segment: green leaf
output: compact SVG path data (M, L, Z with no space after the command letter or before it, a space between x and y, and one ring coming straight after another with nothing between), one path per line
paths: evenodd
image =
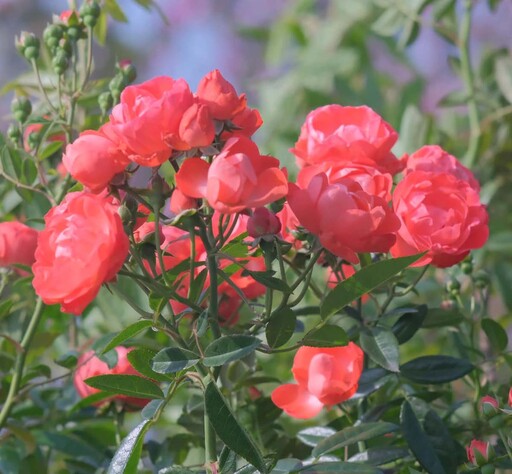
M112 460L107 471L107 474L138 474L138 464L142 448L144 437L152 422L151 420L145 420L135 427L121 443Z
M113 393L125 395L138 398L164 398L162 391L155 383L145 378L134 375L116 374L110 374L108 375L102 375L91 377L85 380L86 384L97 389Z
M130 325L115 335L105 346L101 351L102 355L118 346L125 341L130 338L134 336L140 332L152 326L152 321L148 320L140 320Z
M382 474L381 470L371 466L367 466L355 463L343 462L340 461L336 462L324 462L308 465L295 472L298 472L308 474L313 474L327 472L338 473L367 474Z
M240 359L254 351L261 343L259 339L253 336L243 335L233 335L231 336L224 336L214 341L204 350L204 356L203 364L210 367L223 365L228 362Z
M113 397L115 394L103 391L102 392L98 392L79 400L76 404L71 407L70 412L71 413L81 409Z
M78 355L77 351L73 350L71 350L61 355L55 359L55 363L60 366L66 368L70 369L75 367L77 363L79 355Z
M366 423L355 426L350 426L319 442L312 452L313 457L317 457L337 449L380 436L394 431L398 429L397 425L386 422L376 422L372 423Z
M356 454L349 458L349 462L363 462L368 464L377 466L389 463L409 456L409 452L407 449L398 447L387 447L383 448L371 448L365 451Z
M289 307L285 307L280 310L273 312L265 330L267 341L271 348L277 348L287 343L294 333L296 325L296 315Z
M512 59L507 56L502 56L497 59L495 63L495 73L496 81L500 90L503 95L508 101L510 103L512 103Z
M508 345L508 337L507 333L503 327L497 322L489 318L484 318L481 322L482 328L490 342L490 346L494 352L499 352L504 351Z
M152 361L156 355L156 351L145 348L138 348L130 351L127 355L128 360L134 369L138 371L142 375L156 381L167 382L173 378L169 375L165 375L155 372L152 368Z
M264 271L251 271L244 268L242 275L248 274L256 281L260 283L266 287L272 289L286 293L290 293L291 291L290 287L286 283L280 279L272 276L272 272Z
M50 157L62 148L63 142L59 141L54 141L44 148L44 150L38 155L38 159L41 161L46 159Z
M400 128L400 137L395 149L397 156L401 155L404 153L412 153L419 149L426 141L427 134L430 126L430 122L426 115L419 110L415 105L409 104L403 113Z
M118 0L105 0L105 4L104 7L106 12L109 13L112 18L120 22L126 23L129 21L128 20L122 9L120 7L117 1Z
M297 437L300 441L308 446L314 447L320 442L326 438L336 433L335 429L328 427L317 426L308 428L302 430L297 433Z
M179 348L167 348L160 351L153 359L151 367L154 371L161 374L171 374L194 366L200 360L200 356L191 351Z
M380 327L375 327L368 330L362 331L360 335L360 340L361 346L365 353L369 356L372 361L388 370L395 372L399 372L399 351L398 342L392 331L386 328Z
M205 410L214 429L220 439L231 449L249 462L264 474L268 472L261 452L248 432L241 426L214 382L210 382L207 386L205 392Z
M400 416L401 426L404 437L409 447L422 467L429 473L434 474L445 474L444 469L428 437L422 429L420 424L409 402L405 401L402 405Z
M20 156L13 150L8 148L10 147L4 146L0 153L0 160L2 172L11 177L19 180L22 175L22 160Z
M456 326L464 320L464 316L457 308L447 310L440 308L428 308L428 311L422 325L423 328L434 328L448 326Z
M450 382L463 377L473 370L474 366L467 360L444 355L432 355L430 356L423 356L410 361L400 367L400 371L403 376L416 383L423 384L437 384Z
M400 345L410 340L414 335L422 326L423 322L425 319L429 308L425 305L419 305L415 310L403 314L395 323L391 329Z
M333 347L344 346L349 343L349 339L344 329L338 326L326 324L321 327L313 330L306 334L302 341L302 345L314 347Z
M402 271L421 257L423 254L385 260L374 263L365 267L347 279L341 282L333 289L328 293L320 308L320 314L323 319L327 318L360 297L386 282L388 280Z

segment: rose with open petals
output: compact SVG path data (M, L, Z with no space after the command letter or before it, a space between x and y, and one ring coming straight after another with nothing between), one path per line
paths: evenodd
M478 192L467 182L450 173L434 173L422 171L413 171L408 173L395 189L393 196L393 207L402 224L397 236L396 244L390 250L395 258L427 251L426 255L415 262L412 266L421 266L431 263L438 267L449 267L463 260L468 254L470 250L482 247L489 237L488 216L485 206L481 204Z
M61 204L51 209L45 216L46 228L39 235L33 268L34 277L33 284L36 292L46 304L60 303L62 311L78 315L82 313L88 304L94 299L103 283L114 279L126 259L129 248L128 238L124 232L122 222L118 212L118 206L113 198L84 192L69 193Z
M20 264L30 266L34 263L35 258L34 256L37 244L38 235L38 231L20 222L14 221L9 222L4 222L0 223L0 267L9 267L14 264ZM20 270L16 270L21 276L27 273Z
M123 171L130 162L128 158L121 150L118 143L113 140L110 124L107 123L97 131L89 130L81 133L79 137L72 143L67 145L65 153L63 157L63 163L67 171L78 181L88 188L93 192L102 192L115 175Z
M390 151L398 138L397 132L375 112L367 106L353 107L333 104L318 108L309 113L303 126L298 140L292 150L297 158L300 167L325 162L329 162L345 164L358 163L377 168L380 172L395 174L403 169L403 163Z
M305 190L291 183L288 198L288 203L302 226L318 237L321 243L327 250L351 263L359 263L357 253L376 252L387 252L395 242L397 230L400 226L400 222L392 210L381 197L371 195L363 191L358 183L350 179L342 180L330 184L326 175L322 173L312 178Z
M119 346L115 348L118 360L116 364L111 370L107 364L98 358L93 351L89 351L81 355L77 364L77 369L74 374L73 383L80 397L84 398L99 392L99 390L88 385L84 382L88 378L96 376L113 374L120 375L141 375L130 364L128 360L127 355L132 349ZM107 400L116 400L135 407L143 407L151 400L142 398L137 398L124 395L115 395ZM98 405L107 401L103 400L95 404Z
M280 386L273 391L271 397L274 403L292 417L305 419L313 417L320 413L323 407L340 403L352 397L357 390L358 384L363 368L364 353L355 343L351 342L347 346L327 348L322 348L303 346L298 350L294 359L292 371L297 384L287 384Z
M465 181L478 192L480 189L480 185L471 170L467 168L454 156L450 154L437 145L428 145L421 148L407 158L406 166L404 175L414 171L423 171L437 173L447 173L452 174L457 178Z
M194 99L187 83L182 79L175 80L170 77L162 76L152 79L141 84L129 86L122 92L119 103L113 108L110 118L113 132L117 135L123 150L131 160L143 166L157 166L168 160L172 151L172 147L168 142L174 137L179 136L179 129L181 121L186 110L193 105Z
M330 184L347 179L352 179L358 183L366 193L381 197L388 203L391 199L391 192L393 184L393 179L390 173L383 173L374 167L356 163L348 164L326 162L305 167L301 169L297 177L297 184L302 188L306 187L314 176L320 173L325 173Z
M176 175L176 184L182 193L193 198L203 198L207 200L210 206L221 213L230 214L242 211L247 208L261 207L285 196L288 188L286 175L279 167L279 161L273 157L260 155L256 144L246 137L236 137L228 140L222 151L210 164L200 158L190 158L184 161L179 171Z

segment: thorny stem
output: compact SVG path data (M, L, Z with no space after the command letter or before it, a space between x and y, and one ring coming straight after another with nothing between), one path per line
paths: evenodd
M3 428L10 413L22 379L24 367L28 350L44 310L45 306L41 298L38 298L34 311L29 321L28 326L20 343L20 349L17 355L14 367L14 371L7 396L3 406L0 412L0 429Z

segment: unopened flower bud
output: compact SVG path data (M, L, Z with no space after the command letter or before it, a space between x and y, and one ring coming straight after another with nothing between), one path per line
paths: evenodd
M156 228L154 220L153 222L146 222L137 228L133 233L134 241L137 243L150 243L156 246L156 238L155 236ZM160 242L164 241L165 237L162 230L162 226L160 224L158 229Z
M96 25L98 19L101 12L101 9L99 5L96 1L89 1L83 3L81 8L80 13L83 19L85 25L92 28Z
M276 235L281 229L281 223L278 217L266 208L262 207L255 209L252 215L247 222L247 229L248 235L255 238Z
M467 455L468 459L470 463L476 466L483 466L487 464L494 456L494 451L490 443L478 440L472 440L469 446L466 447Z
M56 53L54 57L52 59L52 66L56 74L61 75L65 72L68 67L69 63L67 56L65 51L59 48Z
M490 282L490 280L488 274L482 271L478 271L474 276L474 283L477 288L481 288L482 289L488 286Z
M50 50L54 49L59 43L64 34L64 30L62 26L57 24L51 24L46 27L43 33L43 39L45 43Z
M131 83L136 79L137 75L136 69L135 67L130 60L122 60L118 62L117 67L118 69L121 73L128 83Z
M111 93L109 92L102 92L98 97L98 103L103 115L106 115L108 111L112 108L113 104L113 98Z
M480 401L480 408L483 414L487 417L491 417L497 414L498 412L499 406L499 402L494 398L490 396L484 396Z
M450 294L455 296L459 294L461 286L459 281L455 279L453 279L447 283L446 288L447 290Z
M124 204L119 207L118 212L124 225L126 226L131 224L134 219L134 217L129 207L125 204Z
M30 100L25 97L21 96L19 97L15 97L11 103L11 111L15 119L23 124L32 112L32 106Z
M14 124L10 124L7 130L7 135L12 142L17 143L18 143L21 137L21 133L19 127Z
M83 29L80 25L76 25L74 26L69 26L67 31L68 37L71 41L77 41L82 38L86 37L86 35Z
M40 46L40 42L38 38L32 33L27 32L24 31L20 34L20 38L16 37L15 42L16 47L19 52L28 60L37 59L39 55Z
M121 93L128 84L126 78L121 74L116 74L109 83L109 89L111 93L114 100L114 103L118 103L120 98Z

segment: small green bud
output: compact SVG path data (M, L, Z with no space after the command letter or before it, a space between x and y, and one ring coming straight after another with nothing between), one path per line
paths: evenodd
M61 51L62 51L68 59L71 58L73 52L73 48L71 43L72 42L65 38L61 38L58 43L58 45L54 51L54 55L58 54L60 50Z
M109 109L111 109L113 105L113 98L111 93L109 92L102 92L98 97L98 103L103 115L106 115Z
M469 275L473 272L473 266L472 262L468 261L466 263L466 261L461 263L461 269L464 274Z
M64 34L64 30L62 26L57 24L49 24L45 29L43 33L43 39L46 45L50 48L57 46L58 42L62 38Z
M37 47L31 46L24 49L24 56L27 60L31 61L32 60L36 60L39 56L39 48Z
M10 124L7 130L7 135L12 142L17 143L18 143L21 138L21 132L19 128L19 127L14 124Z
M65 72L68 67L69 64L66 52L59 48L56 53L52 60L52 66L56 74L61 75Z
M129 207L124 204L119 207L118 211L124 226L128 225L128 226L132 224L134 220L134 217Z
M85 34L82 27L78 25L76 26L69 26L67 30L67 34L69 39L72 41L76 41L80 39L84 38Z
M94 28L97 23L98 18L90 15L84 15L83 17L83 21L86 26L92 28Z
M453 279L447 283L446 288L449 293L453 295L457 295L459 293L461 286L459 281L455 279Z
M111 93L115 103L118 103L121 93L126 86L127 86L127 82L124 76L120 74L117 74L109 83L109 89Z
M35 150L38 146L40 142L41 138L41 134L39 132L35 131L34 131L27 136L27 143L30 150Z
M23 31L20 35L20 38L16 37L15 41L15 45L18 51L28 60L37 59L39 55L40 46L40 42L38 38L32 33L27 32Z
M25 97L21 96L22 97L15 97L11 103L11 111L15 119L20 122L24 123L32 111L32 105L29 99Z
M474 276L474 283L476 287L481 289L486 288L489 284L490 283L490 279L487 273L483 271L478 271Z
M117 63L117 67L118 69L127 81L128 83L132 83L136 78L137 76L137 72L135 66L128 60L122 60Z
M101 9L99 5L96 1L90 1L88 2L84 2L80 10L80 13L86 26L94 27L101 12Z

